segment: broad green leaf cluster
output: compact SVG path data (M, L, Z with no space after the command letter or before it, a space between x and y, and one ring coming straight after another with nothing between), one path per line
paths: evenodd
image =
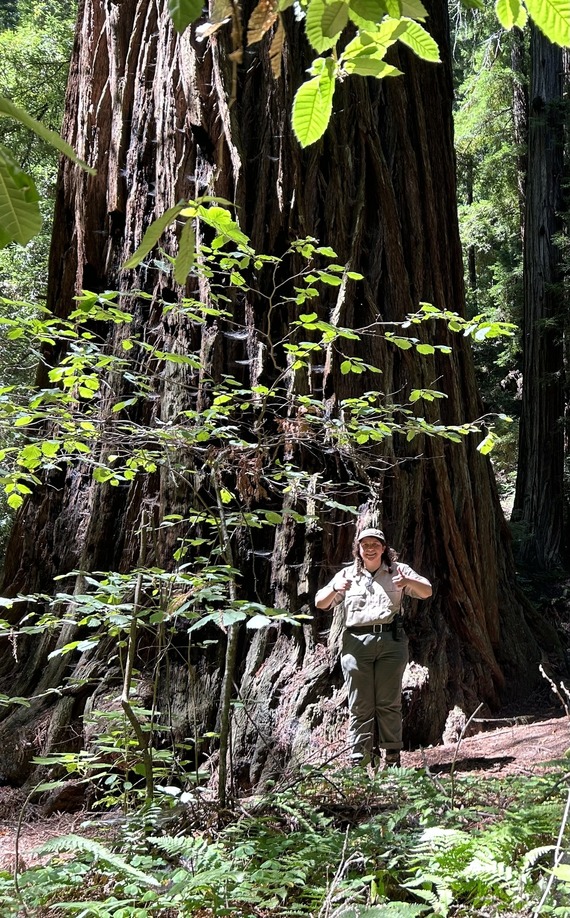
M399 40L423 59L434 63L440 60L438 46L422 24L428 15L420 0L406 0L386 4L365 0L336 0L332 4L322 0L310 0L306 5L306 33L310 44L319 53L330 51L330 56L316 58L309 71L311 78L298 89L293 103L292 126L302 147L313 143L323 135L332 115L334 89L337 82L351 75L381 78L401 75L401 70L385 61L387 51ZM336 46L349 25L349 31L357 34L340 49Z

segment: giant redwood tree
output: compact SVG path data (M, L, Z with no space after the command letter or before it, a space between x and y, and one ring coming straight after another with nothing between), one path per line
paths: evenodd
M462 263L457 226L446 3L432 0L427 26L441 48L442 64L425 64L402 47L390 59L405 75L383 80L351 76L336 87L331 123L321 141L303 150L290 129L291 100L311 59L302 23L285 11L281 75L275 79L266 43L242 47L250 10L199 41L193 28L176 35L163 0L82 0L68 90L64 135L98 174L90 177L65 160L61 165L49 281L49 305L55 316L68 316L80 291L117 290L143 346L122 348L123 326L94 323L110 355L119 354L149 380L149 392L125 411L151 441L175 419L190 419L211 408L216 386L231 376L243 390L274 393L273 410L256 414L254 431L249 407L227 417L241 434L231 447L214 432L200 454L176 441L176 460L112 485L77 462L53 469L19 510L6 556L4 596L54 592L54 577L76 570L76 592L85 593L84 571L129 572L142 562L160 571L175 567L174 550L186 545L185 565L197 567L211 532L197 511L207 505L226 560L237 572L230 583L230 597L307 615L299 626L277 624L257 630L211 627L208 642L190 642L184 619L173 625L168 640L145 630L135 657L143 702L152 696L176 740L187 740L219 727L221 698L239 694L243 705L233 718L231 743L235 775L252 782L286 761L322 760L341 751L345 716L337 657L338 623L312 607L315 590L350 554L356 519L346 507L368 507L403 556L434 583L433 599L407 611L413 663L406 691L406 743L436 742L455 704L469 714L481 703L490 711L528 691L538 676L537 633L516 585L509 538L488 459L476 450L479 438L471 433L455 442L420 432L422 424L462 426L481 415L468 339L437 319L412 327L426 354L396 346L386 338L422 302L461 313L463 305ZM206 194L235 203L238 222L257 251L279 256L295 238L314 237L365 280L322 287L320 296L300 305L289 278L301 270L300 253L274 268L286 299L268 303L266 290L226 288L231 330L217 314L199 323L177 308L186 293L207 303L212 290L207 277L176 284L167 257L177 251L179 227L173 219L152 259L123 270L150 223L174 205ZM14 781L29 773L32 754L82 743L82 715L116 696L121 679L116 642L110 639L59 657L53 649L83 632L71 620L71 597L63 630L22 635L5 650L0 663L1 692L32 699L30 706L5 706L0 727L0 771ZM360 444L343 439L352 406L366 395L416 429L415 437L389 430L385 438ZM306 356L300 373L286 345L300 315L314 312L323 323L360 332ZM106 382L99 402L101 464L117 449L108 393L129 401L129 375L116 374ZM227 529L225 512L269 508L269 526ZM288 487L278 490L269 468L287 469ZM410 399L412 391L436 389L446 398ZM200 357L189 362L162 362L164 352ZM53 366L65 352L46 348L45 367ZM17 602L7 614L17 626L25 606ZM236 657L233 669L224 663L227 641ZM39 368L38 386L48 385L46 369ZM305 319L308 342L319 332Z

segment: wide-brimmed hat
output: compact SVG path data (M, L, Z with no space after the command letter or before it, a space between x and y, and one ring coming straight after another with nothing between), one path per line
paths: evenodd
M357 539L358 542L367 537L373 537L380 540L385 543L386 541L383 531L379 529L373 528L365 528L358 534Z

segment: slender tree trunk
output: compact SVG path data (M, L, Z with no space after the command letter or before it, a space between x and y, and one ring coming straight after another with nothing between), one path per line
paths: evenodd
M84 0L81 8L67 104L66 137L98 171L93 179L62 163L50 278L50 306L57 315L68 315L74 294L81 289L149 290L154 300L129 300L134 328L184 354L201 347L201 370L163 368L159 409L153 400L139 412L141 425L158 415L163 422L190 405L208 405L208 380L236 373L249 385L285 377L283 404L290 404L286 354L269 354L263 342L284 340L299 312L294 302L268 313L262 298L235 299L235 321L249 330L246 340L222 335L215 324L200 328L169 316L161 304L178 300L183 291L145 267L128 275L119 265L136 248L149 221L177 202L207 192L235 201L242 226L260 252L281 253L292 239L312 235L336 250L340 259L365 276L364 285L348 285L339 299L334 291L315 303L321 317L361 330L377 322L400 322L423 301L461 312L463 305L462 263L457 225L446 4L433 0L428 24L442 49L443 65L427 65L403 51L394 59L406 76L383 81L350 78L337 88L332 123L321 143L302 152L290 130L291 100L310 60L301 25L288 17L283 79L273 81L265 47L246 49L244 65L235 69L228 59L229 37L221 29L207 44L173 34L164 2ZM517 590L509 540L488 459L479 454L473 437L459 444L419 436L411 442L398 437L368 451L365 462L326 447L309 446L292 438L280 456L313 476L302 505L317 521L302 527L289 514L275 530L267 527L232 546L243 598L315 616L298 629L276 627L241 636L236 676L242 707L233 720L232 746L236 780L257 781L289 761L321 760L340 755L346 719L338 657L338 621L313 609L313 593L350 554L355 521L341 508L346 490L352 504L375 500L392 545L434 584L434 598L408 611L413 664L406 687L406 743L436 743L454 704L470 713L481 703L494 710L505 700L524 695L537 682L540 653ZM154 506L158 519L196 507L197 495L164 470L119 489L94 483L78 468L69 468L32 497L15 521L3 584L8 594L53 588L53 576L69 570L129 570L136 561L135 531L142 504ZM454 347L451 356L438 351L425 358L389 346L383 337L365 334L344 350L383 369L379 384L387 402L406 402L412 388L442 388L447 398L415 410L433 421L460 425L481 413L469 343L435 322L418 330L419 338ZM212 730L218 716L223 670L222 632L208 649L192 646L185 664L177 645L162 666L157 707L170 715L175 740ZM84 707L94 708L109 690L111 675L100 649L53 675L74 700L59 720L77 727ZM332 349L324 366L314 366L305 384L327 417L338 418L342 401L378 387L378 376L342 373L343 355ZM32 712L9 712L0 729L0 756L6 776L24 775L36 747L13 745L14 729L22 734L53 709L45 697ZM35 692L51 639L44 635L39 645L29 638L17 664L6 654L0 669L0 681L18 694ZM247 507L262 503L264 450L253 460L234 459L239 496ZM159 532L154 564L170 567L176 537L167 528ZM316 488L321 481L331 481L329 510L317 501ZM302 419L289 416L270 422L298 430ZM287 493L276 508L295 508L295 494ZM119 348L118 334L110 330L108 347ZM172 250L175 227L163 245ZM151 667L152 652L139 665Z
M519 194L521 237L524 242L526 185L527 173L528 122L529 118L528 107L528 67L524 33L515 28L511 37L511 67L513 75L513 113L514 139L518 149L517 162L517 182Z
M467 262L468 282L471 292L474 311L477 311L477 290L478 286L477 269L477 254L475 245L471 244L468 248L467 255ZM466 204L469 206L473 204L473 159L470 155L466 157L465 168L466 196Z
M519 446L519 461L513 518L521 527L520 557L523 563L540 568L556 567L562 564L564 556L563 535L564 410L563 295L560 248L557 236L561 229L564 128L562 101L562 50L548 41L538 29L533 29L531 40L531 61L532 73L529 133L524 256L523 393Z

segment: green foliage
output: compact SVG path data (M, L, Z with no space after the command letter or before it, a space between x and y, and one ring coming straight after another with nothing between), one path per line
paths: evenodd
M39 196L32 179L20 167L7 149L0 147L0 249L15 241L24 246L41 229L42 221L39 205ZM34 132L44 141L67 156L91 174L96 172L80 159L71 146L56 133L47 128L21 108L0 94L0 117L7 117L17 121Z
M520 184L524 177L519 172L524 151L517 143L513 118L513 96L526 76L512 71L511 56L514 41L519 44L524 62L524 35L503 35L500 41L489 40L490 15L477 13L460 21L456 37L456 75L458 83L455 130L458 170L459 221L465 259L467 315L477 314L492 321L507 321L518 327L522 324L523 283ZM475 341L474 352L478 385L484 404L516 420L511 426L496 425L493 460L507 513L511 504L516 472L518 437L518 419L521 403L521 335L517 333L510 338Z
M306 147L322 137L331 118L335 85L350 75L369 76L379 79L401 75L401 71L385 62L387 50L399 40L423 60L434 63L440 60L438 46L422 23L427 19L427 12L421 0L332 0L301 0L297 7L305 15L305 32L310 45L320 56L313 61L309 69L309 79L297 89L293 104L292 119L293 130L301 146ZM565 46L570 46L570 0L496 0L496 14L503 28L524 27L529 15L551 40ZM248 25L248 45L254 44L269 36L269 55L274 76L279 77L281 72L280 61L283 44L282 17L292 4L291 0L276 0L267 4L262 0L252 12ZM210 37L226 22L231 22L234 32L240 28L238 12L230 4L221 0L214 7L211 19L196 30L200 38ZM202 11L195 6L195 0L172 0L169 4L174 24L178 31L183 31ZM464 7L483 9L481 0L464 0ZM240 52L234 49L233 61Z
M20 873L16 896L12 875L0 873L0 907L5 918L14 918L24 906L29 913L51 908L56 914L80 914L97 918L138 918L163 915L172 918L205 913L248 916L262 912L286 916L392 916L451 915L462 918L475 914L530 915L536 910L554 858L554 843L565 806L567 774L560 765L539 776L501 779L455 778L456 807L450 808L450 778L402 769L371 779L361 770L305 769L257 798L245 801L234 812L227 810L221 822L207 794L192 791L173 807L138 810L111 831L95 819L85 825L81 836L75 834L48 842L41 848L42 862ZM545 914L567 915L570 905L565 867L554 869L561 879L553 885Z
M42 225L42 218L39 206L39 196L32 179L19 166L8 150L0 145L0 249L14 241L24 245L34 236L38 233ZM0 115L3 100L0 96Z
M45 299L51 216L57 166L57 151L15 118L0 117L1 133L5 154L2 158L3 216L0 220L0 235L5 243L11 235L23 243L33 231L34 235L28 245L10 244L0 250L0 295L17 303L8 307L3 303L0 307L0 317L14 316L14 309L29 317ZM21 111L25 110L47 129L57 131L61 123L68 64L73 36L75 4L67 2L17 0L0 15L0 96ZM0 333L0 390L13 385L12 396L17 399L20 385L33 379L38 359L24 339ZM4 494L0 497L0 558L11 521L11 513ZM4 433L10 442L10 430Z
M0 24L0 95L27 112L51 131L57 132L61 126L67 72L73 37L75 4L71 2L57 3L53 0L43 0L34 4L19 0L14 5L14 16ZM13 243L0 251L0 292L6 297L37 302L45 298L45 288L51 216L57 166L57 151L16 119L3 116L0 121L3 144L36 188L40 199L42 229L25 247Z
M118 305L118 293L93 294L85 291L77 298L77 306L66 321L31 312L21 318L10 318L11 301L0 300L6 311L0 319L9 342L25 341L39 352L59 343L65 355L48 373L49 387L13 393L9 386L0 395L0 429L4 445L0 452L4 470L2 483L9 505L16 510L45 473L79 460L99 483L116 487L143 474L153 474L162 464L178 467L182 448L185 459L181 477L192 477L192 468L212 464L211 444L216 443L215 467L225 475L234 473L236 457L250 458L267 448L269 435L276 449L283 450L290 434L272 423L283 407L283 383L289 374L310 374L312 366L331 351L343 374L370 372L380 375L382 371L345 349L364 335L383 333L379 326L356 331L343 328L304 310L306 302L319 295L319 286L334 289L342 276L345 283L358 281L361 276L334 262L335 253L310 239L295 242L283 259L255 254L229 212L210 198L178 205L149 227L138 251L127 263L130 268L148 255L164 231L179 218L202 223L215 233L211 245L201 247L188 263L188 250L173 259L174 270L180 267L180 258L191 265L191 275L207 279L211 293L207 305L190 297L177 304L162 304L165 313L176 311L198 325L215 316L221 329L235 336L236 320L226 308L228 289L251 290L253 281L269 268L274 272L284 259L303 257L305 264L289 281L280 282L266 295L269 311L288 305L298 312L284 340L271 342L271 347L286 352L288 368L271 387L245 386L229 375L210 381L210 402L204 410L188 409L153 430L142 426L128 412L152 397L154 383L148 372L146 354L153 360L158 374L170 363L197 369L201 366L200 352L174 353L157 347L132 331L132 313ZM487 426L488 418L449 427L426 417L418 410L422 403L434 405L445 394L429 389L411 391L408 404L387 403L379 388L342 404L343 416L331 417L320 399L290 393L289 417L298 437L340 448L363 449L394 435L402 435L409 441L420 435L437 436L456 441ZM385 339L396 347L414 348L419 355L450 351L449 346L435 345L407 333L412 328L443 319L451 330L480 339L511 333L509 324L474 319L467 321L423 303L418 313L403 323L400 335L384 330ZM253 511L223 480L220 494L230 528L272 525L271 506ZM122 354L114 355L92 330L93 322L109 322L121 330ZM282 465L266 482L274 494L282 492L290 475ZM104 381L108 411L103 423L98 406ZM131 299L144 298L144 294L133 291ZM115 389L109 389L108 380L115 379ZM294 390L311 390L309 384Z
M503 27L509 30L514 26L523 27L527 22L527 12L536 24L551 42L566 47L570 44L570 2L566 0L527 0L523 3L518 0L497 0L496 7L497 15Z
M334 47L350 21L358 26L356 36L350 39L338 55L314 60L309 72L312 78L298 88L293 105L292 124L299 143L304 147L315 142L323 135L330 120L336 82L350 75L371 76L378 78L401 75L401 71L385 62L384 58L389 48L398 40L408 46L418 57L431 62L439 62L439 52L436 43L418 21L403 14L398 4L394 4L393 14L378 16L379 12L385 14L391 11L352 1L327 4L322 0L310 0L306 5L306 33L311 46L320 53ZM414 8L414 14L420 20L425 19L426 11L420 2Z
M15 20L0 33L0 120L4 144L0 156L0 249L12 242L24 245L39 234L45 219L49 215L56 165L56 152L62 152L79 162L75 152L59 135L68 62L71 51L74 3L56 4L49 0L34 5L21 0L15 6ZM5 260L0 258L0 280ZM20 289L15 295L25 292Z

